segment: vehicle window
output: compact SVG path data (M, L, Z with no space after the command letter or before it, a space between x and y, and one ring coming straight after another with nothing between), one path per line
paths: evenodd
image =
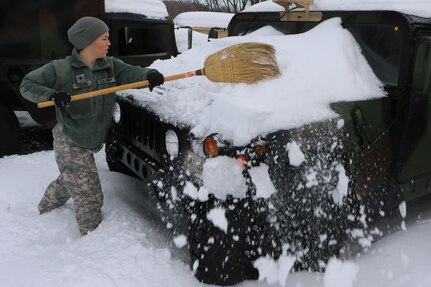
M377 77L385 84L391 86L398 86L399 72L401 60L402 35L399 31L397 27L391 24L379 24L377 25L352 25L347 28L352 34L360 46L364 55Z
M235 26L233 31L233 35L245 35L255 31L265 26L269 25L271 26L280 32L287 35L294 34L304 33L313 28L320 23L318 22L279 22L281 21L273 22L269 22L262 21L258 22L246 22L239 24Z
M170 35L166 35L169 31L166 29L144 28L138 27L126 27L119 28L118 33L118 56L144 55L149 54L162 54L167 53L168 49L166 47L166 39L170 39Z
M431 67L431 36L421 37L421 42L418 47L413 77L412 88L414 93L421 94L425 94L429 87L430 83L429 84L430 79Z
M411 100L409 104L409 113L406 118L407 124L404 147L402 148L403 154L403 164L399 174L399 181L405 182L413 178L417 178L431 174L431 162L429 152L431 144L431 36L427 35L422 35L419 39L418 44L416 49L415 64L413 72Z

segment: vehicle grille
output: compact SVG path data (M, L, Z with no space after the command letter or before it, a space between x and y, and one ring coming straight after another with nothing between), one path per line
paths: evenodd
M166 153L165 149L164 136L168 125L160 121L156 115L140 107L126 101L119 101L122 113L120 122L116 129L117 133L121 134L126 141L145 153L157 162L161 162L163 157Z

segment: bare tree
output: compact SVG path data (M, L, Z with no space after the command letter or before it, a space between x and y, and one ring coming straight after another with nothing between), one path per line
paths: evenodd
M267 0L164 0L169 12L171 17L175 17L179 13L187 11L204 11L225 12L229 12L234 13L239 12L245 9L248 4L252 5Z
M222 12L234 12L234 13L242 11L247 5L250 1L250 4L252 1L256 2L256 0L204 0L205 3L210 9L211 11ZM203 0L192 0L198 2Z
M193 11L210 11L209 7L206 6L202 1L190 0L163 0L164 4L165 4L168 11L169 15L172 19L176 17L179 14L184 12Z

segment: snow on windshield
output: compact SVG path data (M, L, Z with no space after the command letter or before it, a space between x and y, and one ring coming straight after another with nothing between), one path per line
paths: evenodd
M241 42L263 42L271 44L276 48L276 55L281 73L281 77L250 85L242 84L212 83L205 77L195 77L166 83L162 89L150 93L147 89L127 91L119 94L124 95L131 94L141 104L152 110L168 122L190 126L194 135L201 137L216 133L238 145L244 145L257 136L281 129L287 129L313 122L338 117L329 107L330 102L360 100L385 96L380 82L362 55L359 47L351 34L341 26L341 20L337 18L326 21L306 33L286 36L270 27L265 27L246 36L219 39L185 52L177 57L169 60L157 60L151 67L158 69L165 75L177 74L202 68L205 58L210 54L225 47Z

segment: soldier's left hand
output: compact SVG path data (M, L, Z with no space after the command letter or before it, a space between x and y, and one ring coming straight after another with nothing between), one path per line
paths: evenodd
M149 83L149 87L150 91L152 91L154 87L161 85L164 83L164 75L157 71L152 71L147 75L147 79Z

